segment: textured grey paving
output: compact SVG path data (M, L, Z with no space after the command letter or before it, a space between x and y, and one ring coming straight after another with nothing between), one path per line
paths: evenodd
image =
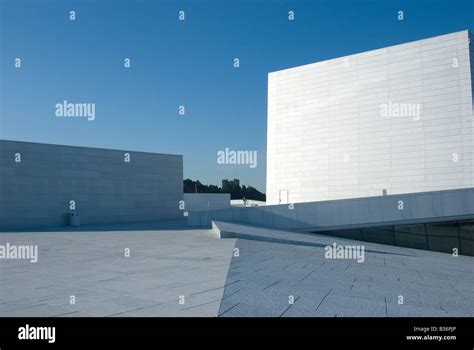
M223 227L228 231L238 231L236 246L239 250L239 257L233 257L219 311L219 316L321 316L326 317L371 316L474 316L474 258L467 256L454 257L448 254L375 244L320 235L309 235L245 226L224 223ZM361 244L365 246L365 261L359 264L354 260L332 260L324 258L324 247L334 242L344 245ZM403 296L403 304L398 303L399 295ZM292 305L288 300L291 295L295 301Z
M151 229L144 224L119 231L113 227L82 228L78 231L0 233L0 244L39 244L39 260L37 264L16 260L0 260L0 316L223 316L282 316L286 317L313 316L320 317L373 316L474 316L474 258L465 256L452 257L448 254L361 242L320 235L310 235L238 225L228 229L241 231L240 238L219 239L213 230L176 228L172 225ZM352 260L329 260L324 257L324 247L333 243L342 244L363 244L366 251L365 260L362 264ZM124 257L124 248L131 248L130 258ZM76 297L76 305L69 304L71 294ZM404 299L404 304L397 304L400 294ZM234 248L238 248L239 256L234 258ZM178 302L181 295L185 297L183 305ZM292 304L288 303L290 295L296 301Z
M0 244L38 244L39 258L37 263L21 260L0 260L0 316L217 316L235 240L222 240L215 238L209 230L188 230L178 229L114 231L85 231L83 227L80 232L30 232L0 233ZM124 257L124 248L130 248L131 257ZM71 306L70 295L75 296L76 303ZM184 296L184 304L180 304L180 296Z

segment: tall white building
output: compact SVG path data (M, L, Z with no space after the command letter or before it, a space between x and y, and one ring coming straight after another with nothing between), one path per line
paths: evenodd
M473 97L474 67L473 36L467 30L449 34L269 73L268 80L267 189L267 204L290 203L372 196L439 190L474 187Z

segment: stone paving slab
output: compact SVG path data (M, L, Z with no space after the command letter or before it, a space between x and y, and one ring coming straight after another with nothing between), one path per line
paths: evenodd
M235 238L219 239L214 230L169 227L141 230L137 228L117 231L105 229L57 232L22 232L0 233L0 244L38 244L39 260L34 264L19 260L0 260L0 316L62 316L67 317L90 316L129 317L145 316L184 317L204 316L209 317L261 316L266 317L355 317L474 316L474 258L358 241L314 234L305 234L230 223L220 223L227 231L236 233ZM365 253L364 261L360 263L352 259L326 259L324 249L334 243L341 245L363 245ZM71 306L70 295L75 295L76 303ZM130 249L130 257L123 256L126 248Z
M216 239L209 230L175 228L136 230L118 231L103 229L90 232L81 227L81 231L51 232L22 232L0 233L0 244L38 244L39 256L37 264L19 260L0 260L1 287L0 292L0 316L98 316L217 316L235 241ZM125 248L130 249L130 257L125 256ZM75 304L70 304L70 296L75 296ZM184 304L180 304L180 296L184 296Z
M239 249L239 257L233 257L227 280L237 282L225 288L219 314L224 317L243 316L292 317L361 317L474 316L474 258L467 256L454 257L448 254L364 242L315 234L304 234L231 223L215 222L214 234L219 227L228 233L233 232L237 240L235 248ZM334 243L341 245L363 245L365 249L365 260L361 263L346 259L325 259L325 247ZM288 299L291 295L295 302L290 305Z

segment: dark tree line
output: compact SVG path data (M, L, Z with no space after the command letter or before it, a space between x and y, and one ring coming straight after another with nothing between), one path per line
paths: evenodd
M183 182L184 189L184 193L230 193L232 199L241 199L245 198L251 200L265 201L267 196L251 186L240 185L238 186L233 185L222 188L218 186L214 185L208 185L202 184L199 180L195 181L186 178Z

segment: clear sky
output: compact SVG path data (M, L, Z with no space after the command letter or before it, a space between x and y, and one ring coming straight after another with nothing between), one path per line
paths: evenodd
M14 140L178 154L184 155L184 176L210 184L219 184L223 178L239 178L241 182L265 191L267 72L466 29L474 31L474 1L369 0L293 1L134 1L0 0L0 119L0 138ZM65 100L71 102L96 103L96 117L92 122L82 118L56 118L55 105ZM221 165L217 163L217 152L226 148L233 150L257 150L258 162L255 168L244 165ZM178 21L179 10L185 10L186 21ZM124 68L124 58L131 58L131 68ZM240 58L240 68L233 68L233 58ZM69 21L70 10L76 11L76 21ZM295 11L295 21L288 21L289 10ZM397 21L398 10L404 11L404 21ZM178 115L179 105L185 105L185 116ZM21 68L15 68L15 58L21 58Z

